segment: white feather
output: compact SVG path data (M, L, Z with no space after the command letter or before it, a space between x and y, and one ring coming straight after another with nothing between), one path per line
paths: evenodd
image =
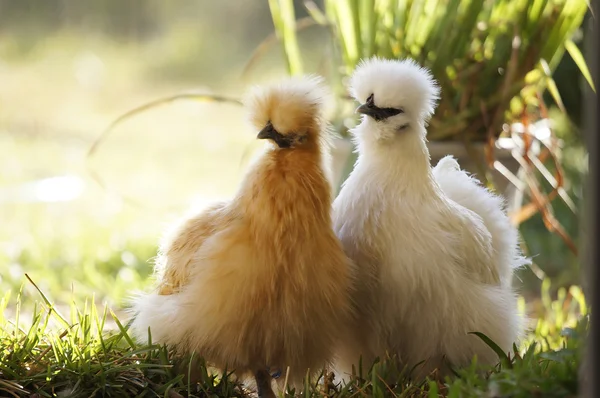
M448 155L440 160L433 170L434 177L444 192L449 198L479 215L492 236L492 243L501 279L503 285L510 287L512 282L514 270L526 265L531 264L530 260L522 256L519 245L519 237L517 229L512 225L506 213L506 203L502 197L494 194L487 189L474 177L461 170L459 164L452 156Z
M429 72L412 61L391 61L374 58L360 64L351 80L351 92L361 103L373 93L375 105L381 108L401 108L404 112L380 121L364 115L361 123L352 132L358 146L359 156L355 167L334 203L334 227L347 253L356 263L360 272L357 300L358 319L343 338L338 351L338 372L346 373L361 355L365 364L386 353L397 354L404 364L411 366L423 360L429 360L416 375L423 376L430 370L441 365L444 356L455 366L468 365L475 354L480 363L491 364L498 358L494 352L469 332L483 332L508 353L523 329L523 320L517 309L516 297L508 282L513 268L524 263L518 252L514 231L505 226L499 199L480 187L446 159L434 176L426 143L425 122L433 112L439 91ZM480 201L473 197L464 201L462 189L478 193ZM503 239L497 236L504 233L510 234ZM463 185L450 187L459 180Z

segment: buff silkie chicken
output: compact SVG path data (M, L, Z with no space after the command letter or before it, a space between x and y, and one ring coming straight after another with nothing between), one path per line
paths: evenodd
M138 340L147 340L149 326L153 341L176 347L182 353L195 352L217 368L234 370L241 377L254 375L259 396L274 397L269 369L278 370L289 377L288 386L300 383L308 371L317 372L331 360L340 329L351 314L352 266L333 230L331 210L332 195L326 167L328 152L328 132L322 112L326 92L319 77L293 78L276 85L254 89L246 100L252 124L260 131L257 137L271 143L251 167L234 198L230 201L216 204L195 217L188 219L171 234L161 246L156 266L157 285L155 291L140 296L134 300L132 329Z
M358 322L342 338L337 354L337 370L344 378L360 360L367 366L378 357L396 355L401 364L410 369L420 363L412 377L422 378L437 368L439 377L448 373L451 366L467 366L476 355L480 364L494 364L498 358L494 351L471 332L482 332L508 352L521 335L523 320L518 311L516 296L508 282L511 270L523 261L518 252L513 231L505 226L492 196L485 196L471 183L463 187L490 203L477 205L475 197L464 201L464 206L456 202L462 194L444 191L434 177L426 141L426 123L434 111L439 89L429 72L410 60L401 61L374 58L361 62L351 78L351 95L362 104L356 110L363 115L361 123L352 130L359 154L355 167L334 202L334 228L346 251L357 267L356 309ZM458 173L447 158L440 166L447 174ZM466 176L457 175L443 185L455 183ZM494 213L482 217L471 210ZM509 232L505 238L495 235Z

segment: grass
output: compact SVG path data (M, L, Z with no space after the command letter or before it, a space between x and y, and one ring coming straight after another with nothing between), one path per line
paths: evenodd
M229 373L219 374L210 370L201 358L176 358L166 347L152 344L150 335L148 344L136 344L128 334L125 321L119 319L109 307L98 308L93 300L77 305L73 300L68 317L61 314L41 290L30 280L41 298L28 320L23 319L19 310L12 319L0 318L0 393L7 396L68 397L131 397L135 396L160 397L233 397L248 396L252 393ZM577 287L559 290L558 298L551 300L548 294L549 286L546 282L542 313L530 335L510 356L500 354L498 365L481 373L475 358L471 367L455 370L456 375L442 381L433 377L423 382L413 384L408 370L396 368L394 359L377 360L368 370L360 366L347 385L330 380L324 385L326 371L316 380L307 380L301 391L288 390L284 396L381 397L480 397L499 396L522 397L575 397L578 391L578 372L588 327L588 312L583 295ZM1 315L11 300L8 294L0 301ZM21 292L15 300L18 309L21 304ZM480 335L493 349L495 343ZM106 326L112 318L114 328Z
M0 375L0 390L13 396L29 396L35 392L39 396L67 396L72 397L87 396L106 396L127 397L152 392L149 396L167 396L166 392L181 385L182 377L173 371L173 361L167 348L150 344L146 346L136 346L117 317L106 307L100 312L93 302L84 305L83 309L72 307L70 321L59 314L49 302L45 301L45 307L34 310L30 328L25 331L19 327L19 313L17 313L15 324L8 328L5 324L0 335L1 364ZM236 387L225 379L215 383L215 377L205 374L194 387L219 396L236 396L227 389ZM105 334L106 319L111 316L118 327L118 331ZM48 326L52 321L61 326L57 329ZM174 389L170 396L177 396ZM6 305L6 296L2 303Z

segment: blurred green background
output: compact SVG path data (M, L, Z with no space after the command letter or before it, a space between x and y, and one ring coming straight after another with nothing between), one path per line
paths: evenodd
M192 206L200 206L231 195L242 177L245 166L258 146L240 106L181 100L133 117L114 130L90 160L85 156L93 143L114 119L131 108L159 97L190 91L239 97L249 85L286 75L286 63L279 45L269 47L248 73L242 73L254 50L274 29L267 1L199 0L158 1L78 0L0 0L0 291L18 292L27 274L60 306L92 295L118 310L127 296L148 283L157 243L165 226ZM551 108L556 135L564 141L562 156L567 192L581 210L582 186L588 166L581 135L581 86L585 84L572 59L566 53L554 75L569 117ZM534 256L535 268L520 271L517 282L521 293L535 306L543 273L551 278L553 289L579 283L580 261L557 235L548 232L538 214L520 226L528 255ZM312 26L299 33L300 47L316 66L325 43L322 26ZM580 242L579 217L558 199L554 200L555 216L574 240ZM38 299L33 288L25 283L24 303ZM300 1L295 4L297 19L308 15ZM585 34L584 29L573 38L580 47ZM91 177L99 174L104 187Z

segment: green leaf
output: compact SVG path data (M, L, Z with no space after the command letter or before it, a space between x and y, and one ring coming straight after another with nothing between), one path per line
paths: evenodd
M57 317L64 326L68 328L70 325L66 320L54 306L49 300L43 292L33 281L26 272L25 276L38 292L46 304ZM19 313L19 311L18 310L17 313L17 317ZM17 327L18 325L18 317L17 319Z
M270 11L277 37L282 41L285 55L285 59L288 66L288 73L294 75L302 73L302 64L297 40L296 29L296 25L293 2L292 0L269 0Z
M293 0L279 0L281 12L281 18L283 23L282 30L283 41L288 63L289 70L291 75L297 75L302 74L303 69L299 46L298 44L296 30L296 24Z
M135 343L128 334L128 332L124 327L112 310L110 310L111 315L113 319L117 325L122 335L128 343L131 348L135 350L137 346L136 345Z
M375 54L375 43L377 14L375 12L375 0L360 0L360 15L362 20L360 26L363 46L362 57L370 57Z
M594 83L592 79L591 75L586 62L581 52L575 43L571 39L565 40L565 47L567 51L571 56L573 60L576 64L584 77L594 92L596 92Z
M560 93L556 84L552 77L550 68L547 62L541 58L540 63L545 76L545 81L546 87L548 91L559 108L563 113L567 113L563 103Z
M492 340L484 334L480 332L469 332L469 334L472 334L477 336L478 337L491 348L494 350L494 351L502 361L506 362L507 366L512 367L511 361L510 360L505 352Z
M360 31L360 23L358 19L358 5L356 0L340 0L333 3L334 7L333 8L335 14L340 36L343 46L347 65L351 70L355 67L361 55L362 43Z
M438 398L438 387L437 382L433 381L429 381L429 385L428 398Z

